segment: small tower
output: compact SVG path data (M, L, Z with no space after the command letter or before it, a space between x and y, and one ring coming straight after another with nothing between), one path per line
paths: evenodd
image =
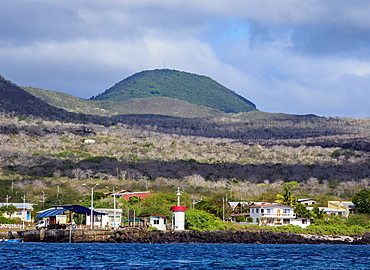
M173 211L172 220L172 229L175 230L184 230L185 224L185 212L187 209L187 207L185 206L180 206L180 198L181 194L180 192L180 188L178 188L177 193L177 206L174 206L170 209Z

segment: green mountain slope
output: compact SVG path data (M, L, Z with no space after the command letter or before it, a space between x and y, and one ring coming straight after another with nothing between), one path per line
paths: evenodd
M198 105L213 108L228 113L233 113L246 112L256 110L256 106L251 102L225 87L208 77L174 70L164 69L159 70L152 70L139 72L123 80L101 94L91 98L94 100L101 100L122 101L136 98L167 97L174 98L192 103Z
M50 105L60 108L70 112L86 114L92 115L107 116L118 114L111 110L106 110L102 107L110 108L110 104L114 104L116 102L108 101L98 101L88 100L76 97L68 94L31 87L23 87L24 90L36 97L44 101Z
M27 92L51 105L65 110L70 112L102 116L110 116L124 114L151 114L172 116L181 117L192 118L213 117L218 116L222 117L226 114L218 110L202 106L195 105L188 102L172 98L162 97L157 97L137 99L133 99L121 101L95 100L89 100L58 92L31 87L23 87Z

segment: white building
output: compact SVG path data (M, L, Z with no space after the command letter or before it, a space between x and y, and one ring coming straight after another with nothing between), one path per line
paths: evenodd
M115 228L120 226L121 225L122 215L122 209L106 209L98 208L93 210L101 213L105 213L107 215L98 216L94 216L94 225L100 225L103 227ZM90 224L89 221L88 224Z
M297 202L303 205L314 205L316 204L316 200L309 198L305 198L301 199L296 199Z
M299 226L304 228L310 225L310 218L305 218L297 217L294 211L295 207L286 205L278 204L263 204L259 205L254 205L250 206L250 215L253 219L253 223L255 224L269 226L277 226L292 225Z
M185 228L185 212L187 209L187 207L185 206L180 206L180 199L181 195L179 187L176 194L177 198L177 206L173 206L171 207L171 211L173 211L172 220L172 229L175 230L184 230Z
M31 212L34 210L33 205L34 204L26 203L0 203L0 207L4 206L11 205L15 206L18 210L14 213L10 215L7 214L9 213L4 212L3 215L4 217L9 218L20 218L23 222L23 220L26 222L32 222Z
M147 222L149 222L149 226L157 228L159 230L167 230L167 223L168 217L163 215L149 214L145 215L142 215L136 216L142 219L145 218L147 219Z
M345 210L338 209L326 207L318 207L320 211L323 210L325 214L332 216L338 215L344 218L348 218L350 212ZM313 207L307 207L307 210L312 211L313 209Z
M328 201L328 208L330 208L347 211L348 213L352 214L356 213L355 205L350 201Z

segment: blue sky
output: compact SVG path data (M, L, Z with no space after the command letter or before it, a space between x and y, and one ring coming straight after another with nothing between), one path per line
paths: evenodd
M365 0L350 1L344 0L201 0L156 0L66 0L62 1L40 0L2 0L0 12L0 74L18 85L35 87L68 93L83 98L87 98L102 92L124 78L143 70L162 68L166 62L166 68L175 69L208 76L255 103L260 110L270 112L280 112L296 114L316 114L322 116L356 117L361 118L370 116L370 45L370 2Z

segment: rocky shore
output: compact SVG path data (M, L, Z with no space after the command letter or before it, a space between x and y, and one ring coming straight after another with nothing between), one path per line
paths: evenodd
M276 233L269 231L254 232L246 231L205 231L201 232L197 231L172 231L168 232L160 231L149 231L142 229L125 229L115 231L111 236L107 238L107 242L118 243L235 243L258 244L350 244L354 245L365 244L370 244L370 234L367 234L359 236L331 236L309 235L304 235L288 233Z

